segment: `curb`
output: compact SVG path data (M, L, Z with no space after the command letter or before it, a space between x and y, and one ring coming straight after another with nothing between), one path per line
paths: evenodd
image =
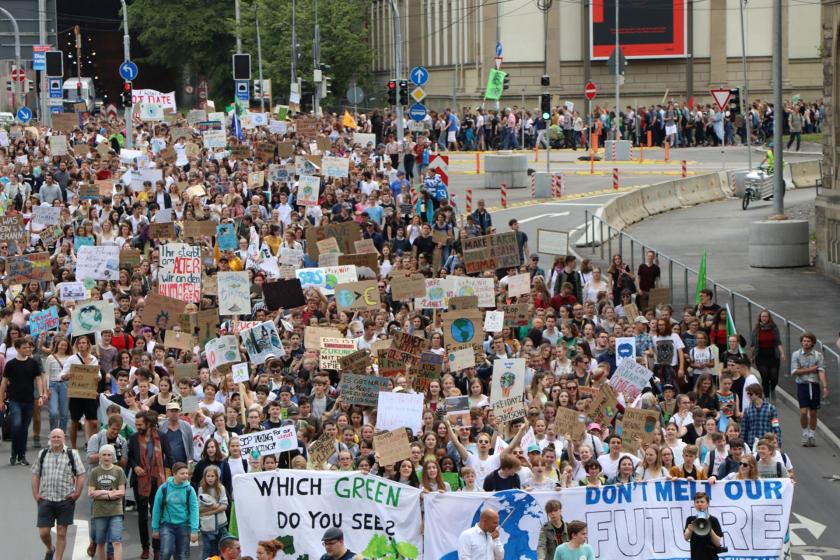
M830 430L830 429L823 421L818 419L817 425L817 429L825 439L836 451L840 452L840 438ZM781 397L787 407L795 411L799 412L799 405L795 398L782 388L777 386L776 391Z

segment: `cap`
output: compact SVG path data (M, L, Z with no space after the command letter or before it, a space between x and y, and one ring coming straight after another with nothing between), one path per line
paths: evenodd
M665 384L663 387L663 392L666 390L671 390L676 391L676 389L674 385L672 384Z
M638 316L634 319L634 323L647 324L649 324L649 321L643 316Z
M590 423L587 427L587 431L596 430L601 431L601 425L598 423L592 422L594 423Z
M299 408L297 405L293 404L287 408L287 414L290 416L299 414Z
M539 255L535 253L533 254L531 254L530 257L531 260L539 260Z
M326 541L343 540L343 533L341 529L333 527L326 530L323 536L322 541Z
M292 394L291 393L293 392L291 386L287 385L285 385L280 387L279 393L284 393L284 392Z
M528 447L527 452L528 454L533 453L541 453L541 451L540 447L536 444L532 444Z
M743 365L747 366L751 365L750 359L747 356L739 355L728 359L728 361L738 365Z
M171 410L175 410L180 411L181 409L181 404L176 401L171 401L166 405L166 409L167 411Z

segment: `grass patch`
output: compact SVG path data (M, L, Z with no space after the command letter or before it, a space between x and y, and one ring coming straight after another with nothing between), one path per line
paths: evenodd
M802 142L806 142L821 143L823 142L823 133L811 133L809 134L802 134Z

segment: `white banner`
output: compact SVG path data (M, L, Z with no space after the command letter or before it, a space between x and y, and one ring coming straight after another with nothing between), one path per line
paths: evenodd
M786 535L793 496L793 486L789 479L766 479L755 481L733 481L711 484L684 480L635 483L627 485L565 489L561 492L528 492L513 490L494 493L429 493L425 495L424 559L457 560L457 540L462 531L476 524L482 507L491 507L499 512L501 539L505 548L504 560L535 559L540 528L546 521L544 506L549 499L560 499L564 521L581 520L587 523L588 539L596 558L615 560L642 558L649 560L689 560L689 544L683 537L686 518L695 513L692 498L697 491L705 491L711 498L710 513L719 520L724 533L723 545L730 550L723 556L747 560L777 560Z
M159 105L164 109L168 109L173 112L176 111L176 107L175 92L162 93L152 89L133 89L132 96L133 105L136 106L143 104L155 104Z
M294 547L294 553L280 558L319 558L325 553L320 539L327 528L336 527L342 530L346 547L358 555L363 551L375 552L375 558L384 558L395 544L405 558L422 558L421 547L420 490L375 476L367 476L357 472L278 470L270 472L242 474L235 477L233 483L236 500L236 518L242 555L255 557L257 541L276 539Z
M90 246L80 246L77 252L76 273L76 279L81 280L89 279L96 280L117 281L119 273L119 253L120 249L116 245L110 246L100 246L88 245Z

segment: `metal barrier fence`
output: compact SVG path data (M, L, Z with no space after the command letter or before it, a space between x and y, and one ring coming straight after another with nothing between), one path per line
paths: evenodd
M651 250L655 252L661 272L660 286L670 288L675 318L681 319L683 306L694 305L694 289L699 275L698 271L619 230L587 210L583 239L591 254L606 263L616 253L621 254L624 262L635 272L637 263L643 263L646 251ZM780 374L780 385L790 385L782 381L790 378L783 369L790 364L791 353L799 347L799 338L807 329L763 305L711 279L707 274L706 287L712 290L718 304L728 303L737 333L744 333L747 340L759 313L765 309L769 312L778 326L784 343L787 361L782 363ZM826 373L831 379L840 374L840 353L819 339L815 348L824 355Z

